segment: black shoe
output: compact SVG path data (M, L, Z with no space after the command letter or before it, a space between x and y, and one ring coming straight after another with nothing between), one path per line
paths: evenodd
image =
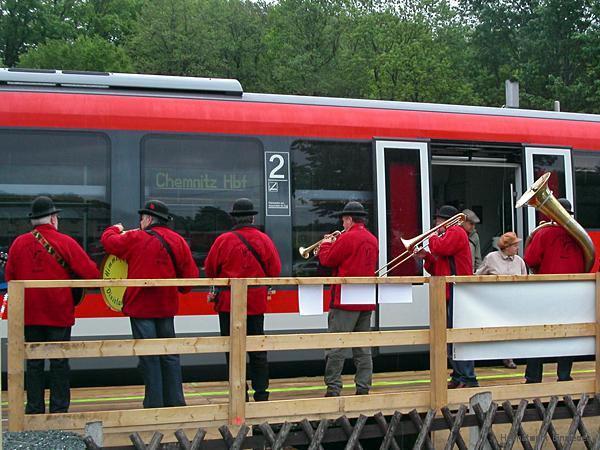
M369 395L369 390L365 389L357 389L355 393L355 395Z
M461 387L472 388L479 387L479 383L476 381L472 382L463 383L464 386Z
M325 394L325 397L338 397L340 396L340 392L338 391L336 391L328 389L327 390Z
M447 388L450 389L454 389L463 388L467 386L463 383L456 380L450 380L452 381L448 382Z

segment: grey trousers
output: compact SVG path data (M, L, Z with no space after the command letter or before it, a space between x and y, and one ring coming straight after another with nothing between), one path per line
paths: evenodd
M328 332L335 332L370 331L370 323L372 311L350 311L331 308L328 315ZM326 350L326 363L324 379L328 391L339 393L343 387L341 375L348 348L335 348ZM352 348L353 361L356 368L355 381L357 391L364 393L368 393L372 383L372 378L373 366L370 347L364 347L360 348Z

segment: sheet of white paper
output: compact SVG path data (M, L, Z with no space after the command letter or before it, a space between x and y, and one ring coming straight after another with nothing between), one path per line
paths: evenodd
M412 293L412 285L408 284L380 284L378 288L378 304L385 304L411 303L413 302Z
M323 315L323 285L299 285L298 287L299 309L300 316L313 315Z
M593 281L558 281L556 282L522 283L478 283L455 284L454 289L454 308L453 312L454 328L504 327L551 324L595 323L595 287ZM545 339L454 344L453 352L456 360L476 360L560 356L590 355L595 353L594 337L575 337L577 338Z
M352 304L376 304L376 284L345 284L341 286L341 304L351 305Z

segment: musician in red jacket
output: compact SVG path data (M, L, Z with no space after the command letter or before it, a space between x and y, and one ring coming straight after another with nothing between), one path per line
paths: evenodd
M366 212L362 204L352 200L346 204L340 214L344 230L335 241L332 235L326 235L319 248L319 260L322 266L333 268L332 277L346 277L373 276L378 261L378 242L376 237L368 231L365 225ZM344 304L341 295L341 285L332 285L330 310L328 316L328 332L349 332L370 331L371 314L375 308L375 304ZM345 358L345 349L340 348L326 350L326 364L324 380L327 387L325 397L339 396L343 387L341 376ZM370 347L363 348L352 348L353 359L356 369L355 382L357 395L368 395L372 382L373 367Z
M34 230L17 237L10 248L5 273L6 281L15 280L66 280L74 277L86 279L99 278L99 272L97 266L74 239L58 231L58 213L62 210L56 209L50 197L40 196L33 201L29 217ZM69 341L71 336L71 328L74 324L74 299L70 288L59 288L43 289L25 290L25 341L30 342ZM70 370L68 358L50 359L50 413L60 413L67 412L70 404ZM26 414L41 414L45 413L44 392L44 359L27 360L27 370L26 383L27 395Z
M561 225L553 224L542 228L533 234L525 250L524 260L535 274L556 274L585 273L585 260L583 250L574 238ZM525 375L526 383L540 383L542 379L543 367L542 358L528 358ZM558 381L570 381L573 362L573 357L558 357L557 362L557 373ZM564 197L557 200L569 214L573 215L571 203Z
M199 273L187 242L177 233L166 226L172 219L167 206L162 201L150 200L138 212L140 216L140 229L125 231L123 225L119 223L106 229L101 237L101 241L107 253L113 254L128 262L128 279L156 278L197 278ZM185 293L190 291L192 287L128 287L123 300L123 314L129 316L134 339L169 338L175 337L174 318L178 310L179 302L178 292ZM185 406L179 355L163 355L159 356L139 356L139 365L145 382L145 397L143 403L144 408L180 406Z
M211 278L234 278L277 277L281 271L281 263L278 251L271 239L254 225L254 217L258 212L248 198L241 198L235 201L231 213L235 225L232 230L219 236L211 247L204 264L205 274ZM267 286L250 286L247 292L247 335L264 335L264 315L267 310ZM255 401L268 401L269 370L266 350L258 352L249 352L250 366L249 376L251 380ZM214 309L218 312L221 336L230 336L231 293L229 289L220 289L217 295L210 299L216 303Z
M472 257L468 235L464 228L458 225L454 225L447 228L440 229L441 235L431 236L429 240L429 252L422 250L418 255L424 258L424 267L432 276L468 275L472 275L473 271ZM474 368L474 361L454 361L451 357L451 353L449 350L448 355L453 371L451 375L451 380L448 385L449 389L468 387L474 387L478 386ZM435 226L439 225L448 219L458 214L458 210L450 205L443 205L435 215ZM446 290L447 312L448 327L452 327L452 286L447 283Z

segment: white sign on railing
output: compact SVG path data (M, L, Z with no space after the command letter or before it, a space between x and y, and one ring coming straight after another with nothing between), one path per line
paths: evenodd
M476 328L522 326L554 324L595 323L595 283L591 281L559 281L553 282L507 283L459 283L454 285L453 328ZM576 337L572 338L534 339L530 340L469 343L458 343L453 346L454 360L480 360L537 357L546 357L592 355L595 353L595 337Z

